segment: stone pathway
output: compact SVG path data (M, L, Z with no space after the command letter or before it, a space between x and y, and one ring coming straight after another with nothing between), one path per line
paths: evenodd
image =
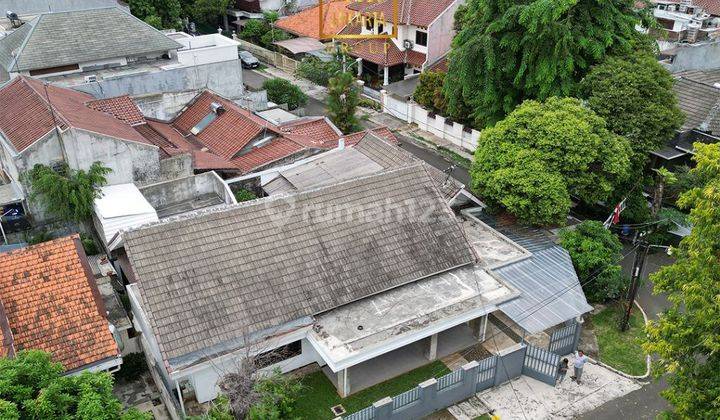
M156 420L170 420L170 417L161 399L160 394L155 385L149 373L144 373L136 380L129 382L122 381L116 383L113 390L113 394L120 400L125 408L129 408L133 407L142 412L151 412Z

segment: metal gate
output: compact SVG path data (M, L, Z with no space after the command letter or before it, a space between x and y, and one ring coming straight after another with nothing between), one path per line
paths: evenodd
M551 334L548 350L559 355L566 355L571 353L575 350L576 342L580 326L577 322L573 322L572 324L557 330Z
M559 355L544 349L531 345L527 345L527 349L522 370L522 374L529 376L553 386L555 385L560 359Z

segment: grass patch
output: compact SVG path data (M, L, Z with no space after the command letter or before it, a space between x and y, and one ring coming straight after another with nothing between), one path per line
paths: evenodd
M613 304L592 317L592 324L598 341L600 357L600 361L631 375L643 375L646 371L646 358L641 347L641 343L645 336L644 325L644 320L639 310L635 307L630 318L629 329L625 332L620 332L619 325L623 312L622 306L618 304Z
M293 414L303 419L313 420L318 419L332 419L336 417L330 412L330 407L340 404L346 409L348 414L358 411L387 396L393 396L411 389L420 383L432 377L439 377L451 372L440 360L429 364L354 394L344 399L340 398L334 386L322 371L312 373L301 378L302 390L296 400L296 406Z
M437 150L440 154L449 159L455 163L459 166L469 170L471 164L470 160L451 150L442 146L438 146Z

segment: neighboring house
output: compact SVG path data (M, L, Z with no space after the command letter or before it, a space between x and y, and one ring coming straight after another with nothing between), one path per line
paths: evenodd
M352 56L362 59L362 64L358 69L358 74L365 70L382 75L383 85L389 84L391 79L400 80L407 76L419 73L442 59L450 49L454 33L454 13L464 0L398 0L399 22L396 36L390 40L376 39L342 39L349 47L348 53ZM339 34L346 35L372 35L393 33L393 0L385 0L377 3L359 2L352 3L348 7L359 14L359 18L354 22L346 26Z
M720 35L720 0L652 0L653 13L661 29L651 29L651 34L655 35L662 51L670 49L678 43L694 43L716 38Z
M21 75L41 77L55 84L87 92L98 98L108 98L122 95L143 96L143 102L160 103L166 107L175 102L186 102L200 90L210 88L232 99L238 99L244 96L242 77L236 50L238 43L232 39L216 34L192 37L174 32L165 34L133 16L128 11L115 7L64 12L44 13L27 22L0 40L0 66L9 78Z
M8 11L16 13L21 18L33 17L39 14L51 12L61 12L82 10L94 8L119 7L127 10L128 6L122 0L3 0L0 6L3 12Z
M254 357L265 371L279 367L284 373L317 362L343 397L457 351L486 341L488 318L499 317L532 341L560 323L570 322L591 309L584 297L568 254L550 241L532 252L490 228L467 210L457 213L447 202L458 184L438 181L425 164L405 162L402 154L387 154L389 171L373 167L365 159L319 160L320 167L299 166L297 177L283 172L285 193L212 211L203 211L139 227L124 234L127 258L120 263L131 284L127 287L134 317L149 364L168 406L183 410L184 394L191 390L198 402L206 402L218 396L217 380L235 370L243 357ZM361 155L375 157L377 166L392 145L369 134L354 147L367 149ZM337 169L328 171L326 182L317 182L324 170L344 163L353 176L341 176ZM515 344L507 335L492 333L494 348ZM563 291L563 299L551 298ZM361 162L363 170L351 165ZM325 154L343 153L351 148Z
M720 69L711 71L688 71L675 74L676 78L674 88L679 107L685 115L685 121L675 137L662 149L652 152L653 162L653 167L663 166L670 168L680 165L692 165L691 158L694 154L693 142L714 143L720 141Z
M22 175L37 164L53 167L64 162L72 169L88 169L96 160L113 171L106 176L109 184L134 182L145 184L163 179L170 179L189 174L190 164L185 156L168 155L151 140L144 136L145 120L137 108L125 106L133 102L127 96L109 100L96 100L90 95L72 90L46 84L39 80L20 75L0 89L0 176L20 194L20 202L28 195L28 186ZM44 210L36 207L34 202L25 203L25 208L38 220L45 220Z
M122 362L118 346L112 335L113 326L108 322L107 314L79 238L78 234L0 254L0 356L10 357L22 350L39 349L50 353L54 361L62 363L66 373L73 374L83 371L117 370Z
M348 8L353 0L342 0L340 1L324 1L322 7L324 16L323 25L323 32L321 35L319 22L320 16L320 6L314 6L280 19L275 24L276 27L299 37L309 37L321 41L332 41L333 35L338 34L348 23L348 18L356 13Z

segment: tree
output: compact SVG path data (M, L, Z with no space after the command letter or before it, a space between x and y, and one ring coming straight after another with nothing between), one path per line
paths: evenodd
M113 378L110 374L103 372L87 372L73 376L60 376L64 372L61 364L52 362L48 353L37 350L22 350L13 358L0 358L0 418L18 418L41 419L60 418L84 420L149 420L153 416L133 410L123 413L122 405L112 393Z
M442 90L445 77L445 73L441 72L427 71L420 74L418 83L413 94L413 100L425 108L442 115L445 114L447 105Z
M180 29L181 25L181 18L182 8L180 0L129 0L129 5L131 13L135 16L149 24L159 29L168 28Z
M625 288L625 283L619 263L621 257L622 245L616 236L597 221L585 221L571 229L566 228L560 231L560 245L570 253L574 266L586 296L592 302L603 302L618 298Z
M259 397L259 401L251 407L248 416L248 420L278 420L292 418L292 414L296 398L302 385L293 377L282 374L279 369L275 369L271 376L261 378L255 385L255 390Z
M674 184L677 180L673 172L670 171L663 167L654 170L656 171L655 187L653 193L652 211L651 212L653 218L656 218L661 210L664 196L664 191L666 186Z
M345 134L357 131L360 129L359 122L355 115L356 109L360 101L360 89L353 75L348 72L344 72L337 75L329 80L327 105L329 119Z
M197 20L209 24L216 24L220 18L226 13L230 0L195 0L192 9L192 16Z
M261 41L262 36L269 31L270 31L270 27L266 21L262 19L249 19L246 23L243 29L240 34L241 38L248 41L259 45Z
M328 86L329 83L329 79L342 70L342 62L337 59L325 62L313 56L309 56L302 59L297 68L296 73L298 76L306 79L318 85L324 86Z
M449 116L455 118L462 115L466 103L471 109L471 116L477 128L488 126L500 120L525 99L544 100L553 96L565 97L573 92L577 84L593 65L600 62L610 53L623 53L643 45L650 45L646 40L647 36L635 31L635 25L641 23L641 15L633 9L634 0L470 0L461 13L460 30L453 40L444 90L448 103Z
M260 43L264 48L269 49L276 49L274 42L289 39L289 35L285 32L279 29L273 28L264 33L260 38Z
M106 175L110 173L111 169L103 166L100 162L95 162L90 167L88 171L71 169L65 164L56 170L41 164L37 164L26 174L31 186L31 199L40 201L51 214L65 221L83 222L91 219L94 200L100 197L100 187L106 184Z
M624 181L629 165L630 150L626 140L608 131L602 118L573 98L550 98L544 103L528 100L496 125L482 130L471 171L472 187L485 198L503 205L523 222L534 224L563 224L569 210L571 194L586 203L593 204L597 201L607 199L617 185Z
M651 151L660 149L671 139L684 120L684 116L677 104L677 100L673 90L674 81L670 73L650 54L633 54L621 57L609 57L601 64L594 67L579 85L579 94L587 103L590 108L605 119L609 130L628 139L633 151L632 163L636 173L641 173Z
M657 354L655 375L667 375L669 387L661 393L672 405L675 417L693 419L720 419L720 338L720 256L720 151L720 145L695 143L697 167L691 171L700 179L704 180L703 184L681 195L677 205L690 210L689 219L693 226L691 233L681 241L679 248L675 249L676 263L663 267L651 276L655 293L665 293L672 307L660 315L658 321L651 321L647 328L648 336L643 349L649 354Z
M150 15L148 16L147 16L143 19L145 23L154 27L157 29L163 29L163 25L162 20L159 16L155 15Z
M289 110L293 110L299 107L304 106L307 102L307 96L301 89L285 79L280 78L266 79L262 84L263 89L267 90L267 95L269 100L277 104L287 104Z

